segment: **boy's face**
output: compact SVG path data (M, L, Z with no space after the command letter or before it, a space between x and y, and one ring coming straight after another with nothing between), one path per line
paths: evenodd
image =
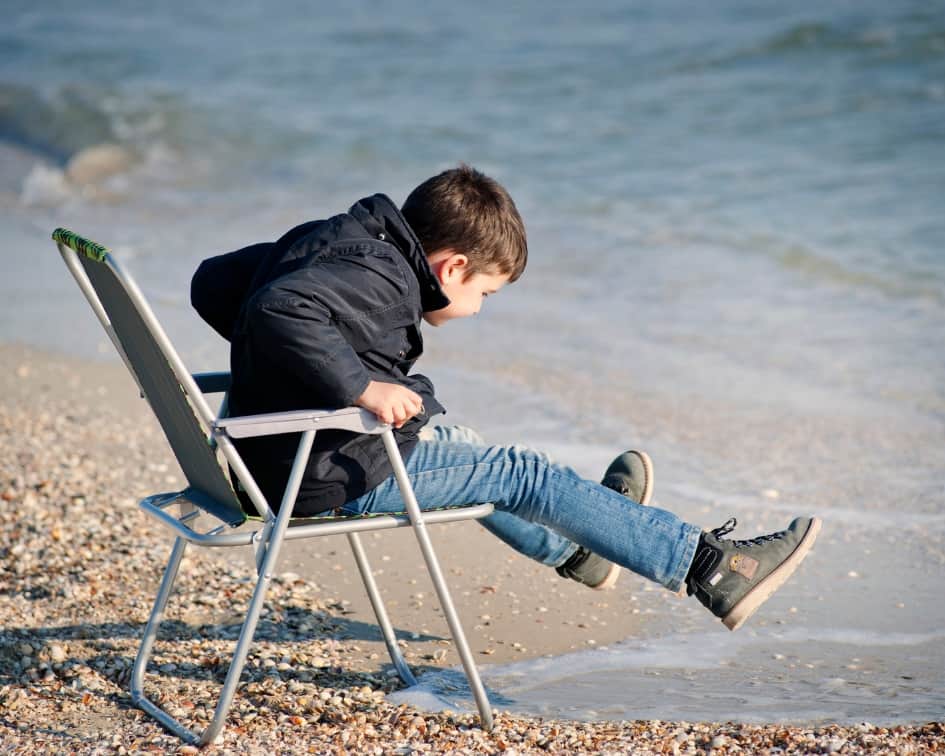
M424 321L433 326L438 326L452 319L467 317L478 313L485 298L501 289L508 281L508 274L474 273L468 276L469 262L466 255L447 250L432 254L428 259L444 293L450 299L450 304L444 308L423 313Z

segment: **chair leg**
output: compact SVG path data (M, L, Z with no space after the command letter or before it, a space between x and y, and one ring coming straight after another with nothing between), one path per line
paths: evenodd
M392 662L402 681L409 686L417 685L417 682L399 647L382 598L379 592L360 538L356 532L347 534L355 559L390 656Z
M392 432L388 427L381 435L399 487L421 551L461 660L479 711L481 726L489 732L494 726L492 710L478 671L441 570L401 456Z
M147 698L143 689L144 677L147 665L151 655L159 626L174 584L187 543L183 538L177 538L175 542L159 588L158 593L145 629L133 669L130 688L133 702L139 707L186 742L197 743L199 736L184 726Z
M302 476L314 441L315 431L305 431L300 440L278 514L271 531L267 531L264 555L257 573L257 581L223 687L221 691L212 721L199 738L199 744L203 745L212 742L221 731L225 723L227 713L232 703L264 603L266 593L273 576L281 548L301 482Z
M195 745L205 745L213 741L222 730L238 684L251 645L278 554L278 548L269 549L251 599L231 661L227 676L220 692L212 721L202 733L192 731L146 697L143 691L143 677L163 611L181 561L186 541L178 538L163 580L133 671L131 691L134 703L184 741Z
M264 603L266 593L271 581L300 484L306 460L311 452L315 431L305 431L302 435L278 516L268 540L257 576L257 580L224 683L222 687L211 723L199 734L193 732L148 699L143 692L143 676L159 622L178 571L186 543L182 538L177 539L152 612L132 675L132 698L137 705L184 741L201 746L213 742L221 732L234 697Z

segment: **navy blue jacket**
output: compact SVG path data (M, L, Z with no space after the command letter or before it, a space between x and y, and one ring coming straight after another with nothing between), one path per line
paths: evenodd
M258 244L204 261L192 277L191 301L202 317L231 342L232 385L229 397L231 415L350 406L373 380L399 383L422 395L425 412L394 432L405 457L415 447L418 430L434 415L443 411L426 376L408 373L423 350L420 329L423 312L442 308L449 304L432 272L419 241L390 198L380 194L360 200L345 214L296 226L276 242ZM392 473L380 437L341 431L318 432L293 514L304 515L329 510L366 493ZM298 433L241 440L236 445L274 510L278 507L299 440Z

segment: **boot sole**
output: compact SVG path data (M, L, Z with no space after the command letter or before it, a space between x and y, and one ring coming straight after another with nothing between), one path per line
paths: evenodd
M652 461L646 452L638 451L634 450L634 453L638 455L644 467L645 475L643 494L639 503L644 506L648 506L650 501L654 486L654 473Z
M768 598L785 583L790 576L794 573L811 549L821 529L822 521L814 516L806 532L791 555L756 586L747 593L743 598L722 620L723 624L732 631L739 629Z
M614 587L619 577L620 571L620 566L613 562L612 565L604 580L600 583L590 587L594 590L599 591L607 590Z

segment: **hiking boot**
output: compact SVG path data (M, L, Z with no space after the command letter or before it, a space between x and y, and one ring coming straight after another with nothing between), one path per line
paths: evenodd
M654 477L652 463L648 455L644 452L632 450L619 455L607 469L601 484L610 488L645 506L651 498ZM555 568L559 575L576 581L597 590L605 590L614 586L619 576L620 566L581 546L563 565Z
M654 482L653 466L650 457L643 451L631 450L617 456L607 469L601 483L610 488L645 506L649 504L652 493Z
M572 556L561 566L555 568L556 572L562 577L574 580L595 590L605 590L614 586L619 576L619 565L609 561L580 545Z
M814 517L801 517L794 520L785 530L748 540L723 540L723 536L733 531L738 521L733 517L722 526L702 534L686 581L688 594L695 596L732 631L738 629L794 572L809 552L821 528L821 519Z

